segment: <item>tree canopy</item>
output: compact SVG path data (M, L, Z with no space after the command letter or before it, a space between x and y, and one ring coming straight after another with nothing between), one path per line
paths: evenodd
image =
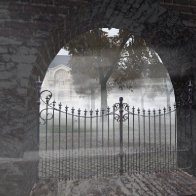
M72 73L75 85L79 86L78 91L82 91L84 92L93 86L96 90L99 84L101 86L101 90L102 108L107 106L107 84L117 85L121 88L126 88L133 89L134 85L137 86L136 82L135 84L136 79L153 78L162 78L166 77L166 70L163 70L163 66L158 57L156 53L148 48L145 42L142 38L135 36L131 33L126 30L119 30L118 34L112 37L109 37L108 34L101 29L95 29L82 34L79 36L72 40L65 46L71 56L70 62L72 69Z

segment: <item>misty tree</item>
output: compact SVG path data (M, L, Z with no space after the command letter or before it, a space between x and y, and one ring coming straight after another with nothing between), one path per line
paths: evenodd
M101 29L94 29L79 36L67 44L66 47L69 52L72 56L70 62L72 68L72 72L75 86L79 86L80 91L87 92L90 88L92 93L94 93L100 84L101 96L101 107L106 109L107 105L107 90L109 84L113 84L118 85L120 89L127 88L133 90L133 88L139 88L139 85L135 82L137 78L138 79L147 79L162 78L166 77L166 70L164 70L162 65L156 53L147 47L144 39L140 38L125 30L119 30L119 32L116 36L108 37L108 34ZM154 95L160 91L160 86L154 85L149 86L147 87L153 88Z
M85 33L79 36L67 44L66 47L69 52L72 56L70 62L72 68L73 80L78 81L79 75L82 77L86 77L86 81L91 81L96 78L100 86L101 96L101 107L106 109L107 105L107 84L110 78L116 76L116 74L113 74L115 69L119 66L120 59L122 50L125 46L125 45L132 35L132 34L126 31L121 30L117 36L112 37L108 37L107 33L100 29L96 29ZM89 87L93 86L95 92L96 86L89 82ZM81 89L84 83L80 81Z
M119 67L121 70L121 75L117 81L117 82L121 88L131 88L131 90L138 89L140 90L141 100L141 106L143 109L144 103L144 98L145 96L151 99L154 99L154 97L166 93L167 101L167 107L171 106L170 105L170 96L173 91L172 86L168 84L169 76L167 71L156 52L148 47L143 39L134 36L131 44L129 47L124 48L125 52L125 60L121 62L123 66ZM136 80L132 80L133 76L130 74L134 74Z

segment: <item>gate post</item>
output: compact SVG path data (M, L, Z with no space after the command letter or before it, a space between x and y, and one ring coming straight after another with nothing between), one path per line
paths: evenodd
M38 81L35 82L36 84L37 100L36 103L37 101L37 137L38 151L39 149L39 141L40 127L40 110L39 112L40 108L40 103L41 89L42 81L40 81L40 77L38 77Z
M119 100L120 104L119 102L119 112L120 120L119 118L120 126L119 124L120 134L120 172L119 170L121 176L123 173L123 97L120 97Z

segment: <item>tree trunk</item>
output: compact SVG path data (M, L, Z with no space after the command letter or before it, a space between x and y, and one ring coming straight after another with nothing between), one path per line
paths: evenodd
M166 93L167 99L167 108L171 107L170 106L170 93L167 89Z
M106 109L107 107L107 95L106 82L101 82L101 109Z
M141 97L141 111L143 111L144 107L144 93Z
M91 108L94 112L95 108L95 92L93 88L91 88Z

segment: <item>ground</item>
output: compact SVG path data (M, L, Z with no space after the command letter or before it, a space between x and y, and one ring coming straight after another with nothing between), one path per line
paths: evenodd
M35 185L31 192L30 196L145 196L168 196L191 195L196 195L196 178L182 171L176 171L174 172L165 173L145 174L126 175L120 176L116 176L109 178L95 178L87 180L61 181L59 181L52 179L46 181L42 181Z

